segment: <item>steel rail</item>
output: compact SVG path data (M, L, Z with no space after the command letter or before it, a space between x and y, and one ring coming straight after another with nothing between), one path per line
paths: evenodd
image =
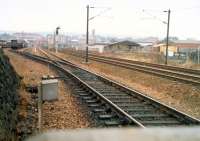
M104 55L100 55L96 53L89 53L90 56L99 57L107 59L115 60L125 62L136 64L140 64L141 65L153 67L166 69L167 70L171 70L183 72L196 75L200 75L200 70L194 69L185 68L176 66L168 65L161 64L151 63L139 61L126 59L119 58L106 56ZM72 55L80 54L78 55L82 55L82 57L84 57L84 53L83 55L82 51L78 51L68 50L70 52L75 54Z
M125 59L113 57L104 56L102 55L94 54L90 53L89 55L91 56L98 57L102 57L108 59L116 60L129 63L138 64L146 66L154 67L162 69L171 70L178 71L183 73L187 73L196 75L200 75L200 70L198 70L180 67L169 65L160 64L152 63L145 62L132 60Z
M158 76L167 78L184 82L199 86L200 84L200 71L196 70L184 69L183 68L167 66L154 64L148 63L140 62L129 60L108 57L95 55L93 54L89 54L89 58L94 61L100 62L113 65L128 69L135 70L141 72L152 74ZM81 53L75 54L73 51L72 55L79 57L83 57L85 56L81 56ZM151 67L150 64L153 65ZM145 65L148 64L149 64L149 65ZM136 62L138 63L135 63Z
M119 84L119 83L109 79L102 76L100 76L100 75L90 71L86 70L81 67L76 66L78 65L73 65L74 67L78 67L78 68L93 74L98 77L104 81L106 81L113 84L114 85L115 85L121 89L125 90L123 91L128 91L128 93L133 93L139 95L137 96L148 101L150 101L160 107L167 112L174 113L172 114L178 117L183 119L187 119L189 121L194 122L198 124L200 123L200 120L199 120L188 115L173 108L160 102L153 99L152 98L145 95L139 92L129 88L121 84ZM51 54L53 55L59 59L59 57L62 61L59 63L66 63L67 61L67 64L72 65L72 63L71 62L61 58L61 57L54 55L56 54Z
M98 96L104 101L108 104L118 113L123 116L127 118L132 123L133 123L142 128L146 128L143 125L131 116L111 101L105 97L97 91L82 80L69 71L70 70L65 69L56 63L52 59L51 62L49 57L47 60L47 58L34 55L27 53L21 53L23 52L19 53L24 56L29 57L29 58L41 61L44 63L48 63L54 67L60 70L68 75L72 76L75 79L90 90ZM70 63L66 65L70 65L74 67L78 67L79 66L73 65Z

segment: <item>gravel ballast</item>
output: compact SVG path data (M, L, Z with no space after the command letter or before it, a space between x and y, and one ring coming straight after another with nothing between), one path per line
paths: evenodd
M68 86L64 81L60 80L59 81L58 87L59 85L58 93L59 97L57 101L49 102L44 102L43 107L43 123L42 130L45 131L51 129L59 129L86 128L91 126L90 121L91 123L91 121L87 112L86 109L81 108L79 101L75 98L71 92L70 88ZM17 72L22 78L23 76L23 84L24 86L31 85L38 85L41 81L42 76L47 75L51 75L58 76L56 72L50 68L50 70L48 70L48 66L31 60L23 57L17 54L7 51L6 50L6 54L10 57L11 63ZM26 92L24 89L20 89L20 95L21 103L23 103L21 109L22 115L23 113L25 118L28 113L28 109L27 106L29 103L37 102L31 100L31 94ZM34 117L38 117L37 113L35 113Z

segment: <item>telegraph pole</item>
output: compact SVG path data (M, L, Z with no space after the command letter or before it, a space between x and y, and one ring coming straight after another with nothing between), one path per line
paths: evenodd
M55 38L55 42L56 52L57 54L58 44L57 43L59 31L60 27L57 27L56 29Z
M89 5L87 5L86 9L87 7L87 21L86 34L86 56L85 61L87 64L88 60L88 45L89 31Z
M55 40L56 42L55 37L55 30L53 33L53 46L55 49L56 45L56 43Z
M169 38L169 31L170 17L170 13L171 13L170 9L167 11L163 11L168 13L168 17L167 28L167 32L166 45L166 56L165 63L167 66L168 62L168 52Z
M198 47L198 64L200 64L200 47Z
M89 7L89 5L86 6L87 10L87 21L86 26L87 24L86 33L86 53L85 62L88 63L88 55L89 57L88 51L89 47L88 49L89 45L89 21L92 20L98 16L99 16L104 13L106 12L104 11L101 12L95 16L89 18L89 9L92 8L99 8L97 7Z

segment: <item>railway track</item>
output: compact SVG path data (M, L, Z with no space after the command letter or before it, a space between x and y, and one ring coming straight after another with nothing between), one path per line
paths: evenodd
M27 53L20 53L23 55L30 58L44 63L48 63L63 73L66 80L72 84L75 95L86 103L91 110L91 113L101 126L138 126L143 128L151 126L193 126L200 125L200 121L199 120L181 112L176 110L153 99L148 97L141 93L131 89L118 83L108 79L84 69L75 65L70 62L59 57L48 53L44 51L41 51L48 57L41 57L37 56ZM53 56L53 59L50 57Z
M155 75L158 76L163 77L177 81L179 81L191 84L193 85L200 86L200 70L196 70L183 68L179 67L163 65L159 64L148 63L144 62L129 60L117 58L103 56L90 53L89 54L89 59L95 61L113 65L128 69L135 70L137 71ZM69 50L69 53L77 57L81 57L84 58L85 56L85 54L81 52L77 51L77 52Z

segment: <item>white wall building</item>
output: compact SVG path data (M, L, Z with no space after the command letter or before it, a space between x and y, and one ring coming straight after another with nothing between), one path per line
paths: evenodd
M104 47L109 44L101 43L96 43L94 44L89 45L89 51L95 51L101 53L105 52L104 51Z

